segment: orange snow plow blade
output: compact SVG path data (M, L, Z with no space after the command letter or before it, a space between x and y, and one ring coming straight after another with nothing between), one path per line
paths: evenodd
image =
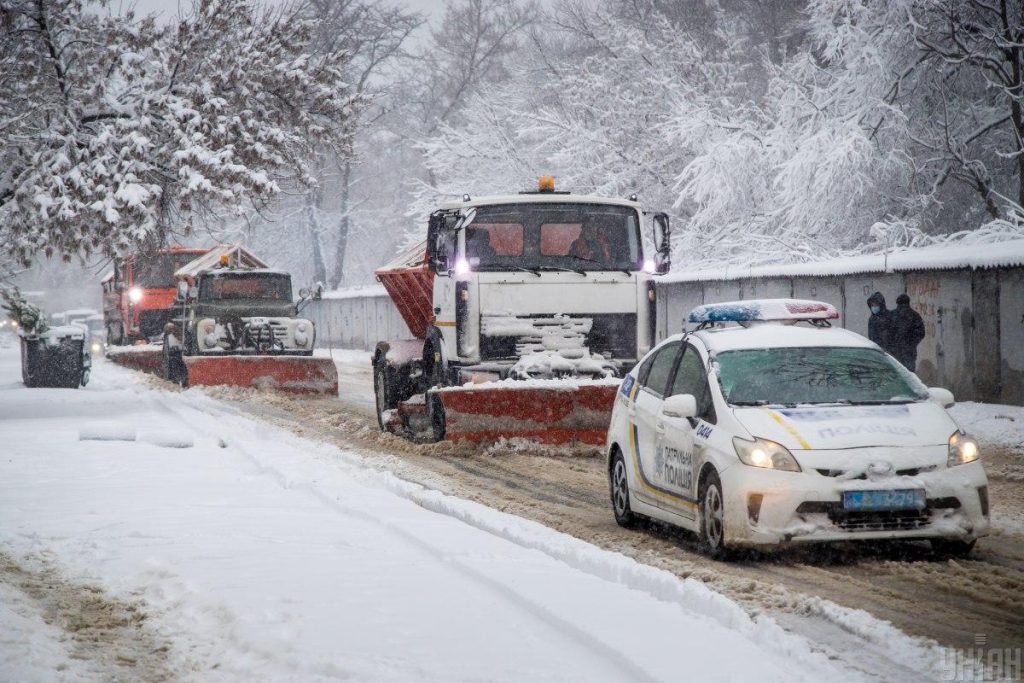
M492 388L487 386L446 388L432 391L441 401L444 409L446 439L479 442L497 441L502 438L522 438L546 444L578 444L604 445L618 384L581 383L577 385L563 385L540 387L535 384L519 387L504 385Z
M338 377L336 367L332 359L298 356L231 356L207 357L187 357L183 359L186 366L189 386L233 386L305 394L323 394L336 396L338 392Z

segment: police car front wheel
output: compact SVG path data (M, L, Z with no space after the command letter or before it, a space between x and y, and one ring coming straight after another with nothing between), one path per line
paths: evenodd
M700 544L701 550L711 557L719 559L726 559L727 551L724 540L724 499L720 480L716 472L710 472L704 480L699 497L700 527Z
M637 516L632 512L630 507L628 482L625 463L621 453L617 449L613 455L610 471L610 488L613 510L616 522L624 528L633 528L637 522Z

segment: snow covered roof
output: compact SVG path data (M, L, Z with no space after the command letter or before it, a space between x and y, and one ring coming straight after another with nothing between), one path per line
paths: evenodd
M639 203L628 199L603 197L588 195L583 195L552 193L538 193L530 192L522 194L501 195L470 197L469 201L454 201L443 204L441 208L446 209L458 209L489 205L525 203L559 203L604 204L630 207L638 210L642 210Z
M692 333L705 343L709 350L720 352L742 349L755 349L795 347L851 347L876 348L875 344L859 334L843 328L817 328L804 325L795 325L770 322L771 323L758 323L746 328L738 326L713 328ZM673 337L680 339L684 335L680 334Z
M181 267L175 273L175 278L193 278L201 272L218 266L222 256L228 256L230 267L259 268L269 268L267 264L246 248L237 245L219 245Z
M869 254L804 263L778 264L749 267L733 266L712 269L675 272L660 278L663 283L733 280L753 278L786 277L823 277L865 273L903 272L920 270L977 269L1024 265L1024 239L977 244L951 243L899 250L884 254Z

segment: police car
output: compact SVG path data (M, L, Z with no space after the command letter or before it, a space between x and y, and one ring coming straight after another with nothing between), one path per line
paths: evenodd
M828 324L839 316L830 304L812 301L777 299L704 305L689 313L692 331L673 336L656 347L626 376L617 395L607 440L608 468L612 505L617 523L632 527L640 516L654 518L698 533L705 553L722 557L730 548L810 542L883 539L929 539L937 554L964 556L989 529L988 488L977 442L962 430L944 409L954 404L949 390L925 387L917 377L863 336Z

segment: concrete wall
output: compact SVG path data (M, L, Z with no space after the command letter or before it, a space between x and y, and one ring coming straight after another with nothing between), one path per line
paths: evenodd
M894 308L897 295L906 292L911 297L911 306L923 316L927 336L918 349L918 374L927 385L948 387L959 400L976 400L1024 405L1024 267L980 270L939 270L823 277L778 277L658 284L658 339L680 332L686 315L697 305L742 299L791 297L824 300L836 306L840 314L839 324L866 336L868 319L867 298L876 291L883 293L890 308ZM317 325L319 346L372 349L377 340L408 339L412 336L388 297L381 295L325 300L311 304L306 311Z
M412 335L387 295L376 295L333 299L326 298L318 302L312 302L303 311L316 325L318 347L352 348L372 350L377 341L411 339Z
M869 313L865 302L873 292L881 292L892 309L899 294L906 292L925 322L926 336L918 349L918 374L927 385L948 387L958 399L997 402L1024 405L1024 267L981 270L939 270L899 273L862 274L828 277L786 277L660 284L659 290L659 339L680 331L684 315L695 305L741 299L782 297L787 296L826 301L836 306L840 314L840 325L866 336Z

